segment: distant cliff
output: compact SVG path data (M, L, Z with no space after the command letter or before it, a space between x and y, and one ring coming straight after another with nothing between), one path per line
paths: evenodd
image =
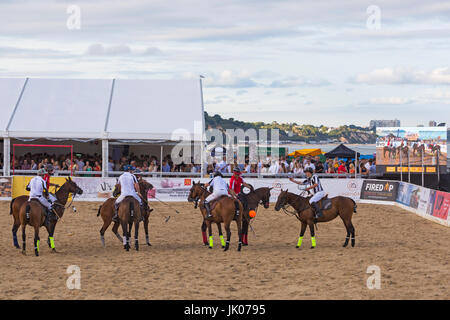
M239 129L247 130L251 128L256 129L279 129L280 135L280 140L285 141L293 141L311 143L327 143L338 142L364 144L372 144L376 142L376 134L368 128L351 125L346 125L334 128L324 126L300 125L293 123L281 124L275 121L271 123L257 122L247 122L236 120L233 118L225 119L218 115L211 116L205 111L205 120L206 128L215 128L223 130L230 129Z

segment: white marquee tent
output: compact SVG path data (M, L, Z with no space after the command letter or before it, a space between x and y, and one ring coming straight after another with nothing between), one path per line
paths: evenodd
M188 136L195 143L200 143L203 147L204 125L202 86L201 80L131 80L51 79L14 78L0 80L0 134L3 138L4 152L4 175L9 175L10 159L10 139L95 139L102 140L103 167L104 175L107 169L108 149L108 140L141 141L157 143L179 141L181 135Z

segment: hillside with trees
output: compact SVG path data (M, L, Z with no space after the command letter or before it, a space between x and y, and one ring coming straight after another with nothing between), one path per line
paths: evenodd
M247 130L251 128L256 130L261 129L279 129L281 141L303 142L310 143L331 143L335 142L352 143L357 143L361 144L368 143L372 144L376 142L376 134L368 128L351 125L346 125L334 128L325 126L316 126L304 124L290 123L279 123L275 121L271 123L257 122L247 122L236 120L233 118L225 119L217 114L211 116L205 111L205 120L206 128L216 128L221 130L232 129L240 129Z

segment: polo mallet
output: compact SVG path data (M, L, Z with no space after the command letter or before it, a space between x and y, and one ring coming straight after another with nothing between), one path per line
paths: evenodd
M178 214L179 214L179 211L171 206L165 202L159 199L155 196L153 197L158 201L162 203L168 207L173 210ZM165 223L167 223L171 217L170 215L164 218L167 218L165 219Z

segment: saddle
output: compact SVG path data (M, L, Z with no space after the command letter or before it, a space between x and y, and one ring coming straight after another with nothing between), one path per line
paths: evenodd
M318 207L322 210L327 210L331 208L332 206L332 199L329 199L327 194L325 197L321 199L318 203Z
M224 195L210 202L210 206L211 212L212 212L217 204L218 203L223 199L226 198L230 197L228 195Z

